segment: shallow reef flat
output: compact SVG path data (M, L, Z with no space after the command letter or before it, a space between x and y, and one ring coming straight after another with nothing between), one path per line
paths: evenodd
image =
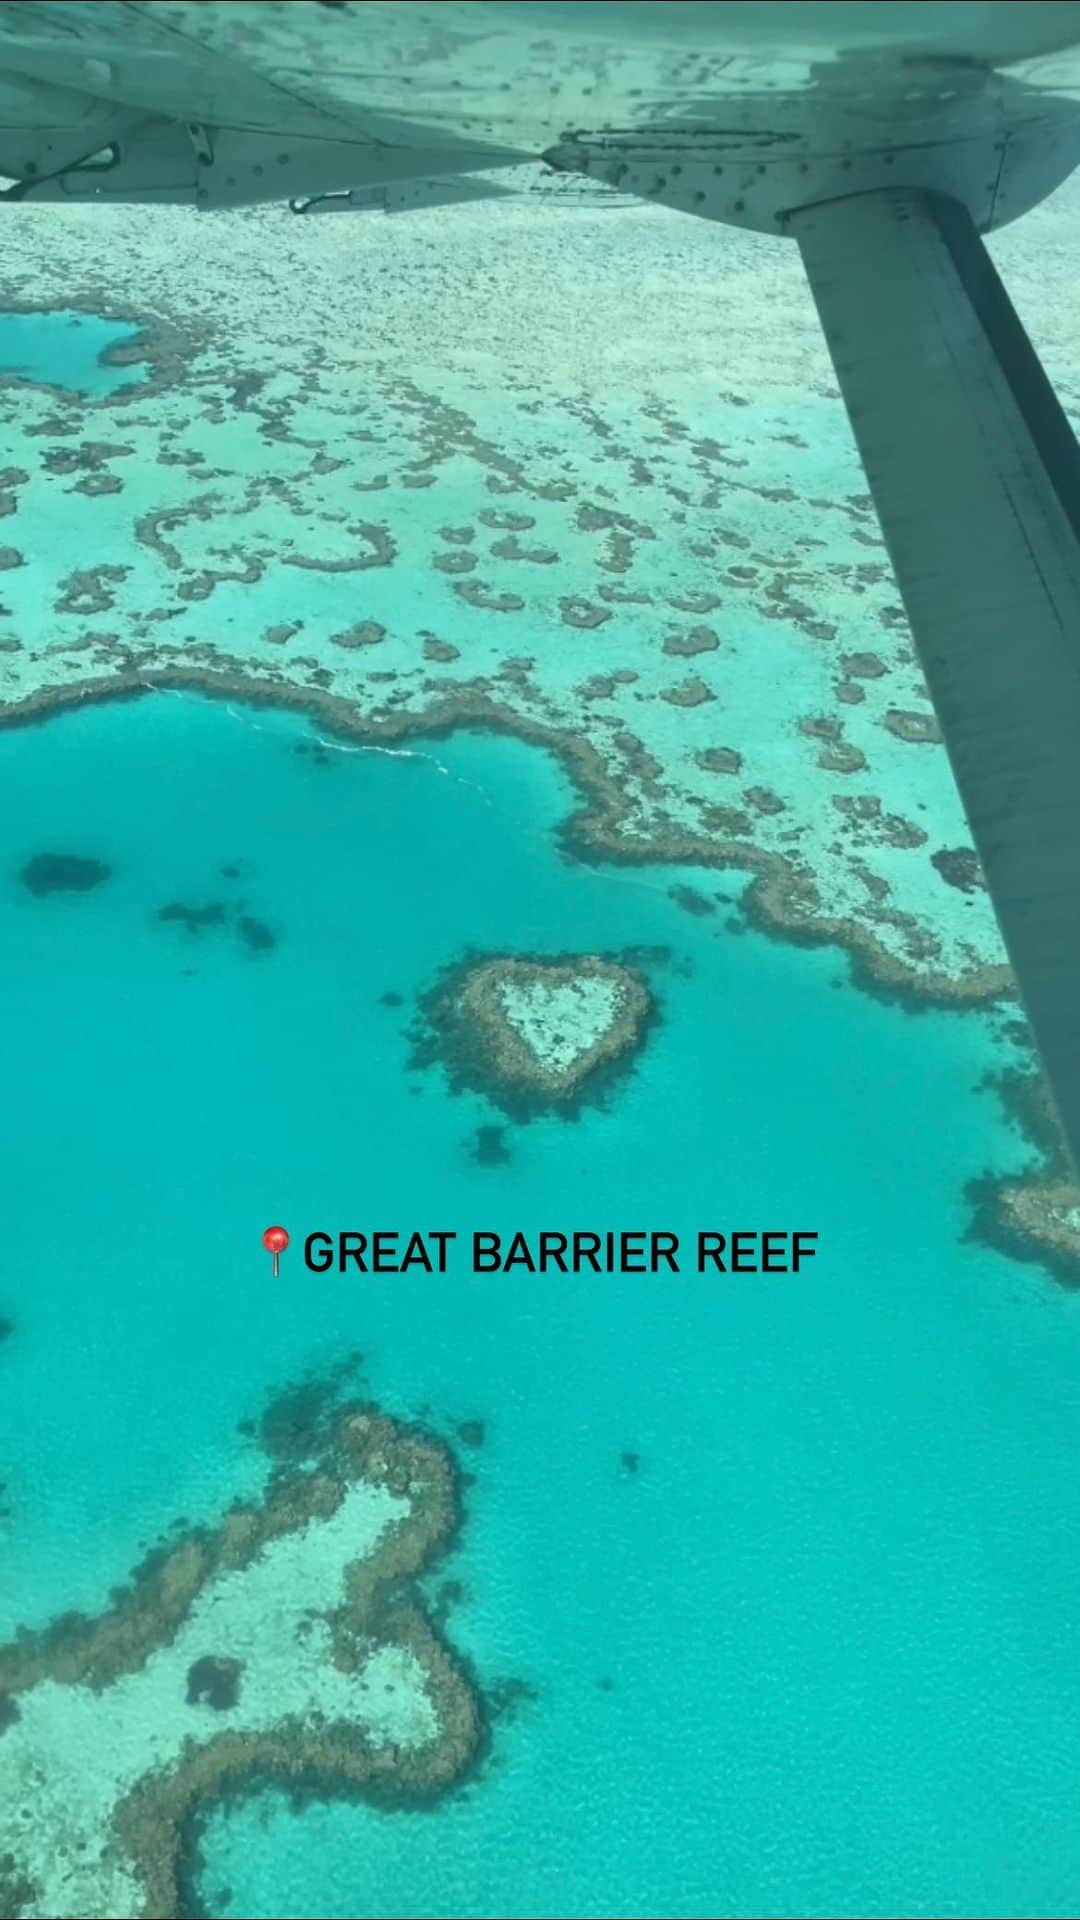
M338 703L375 738L437 724L512 727L564 753L586 800L576 831L588 851L622 860L692 860L750 871L749 911L773 930L843 943L891 989L944 998L985 997L1008 984L1004 957L794 248L644 208L570 214L539 203L383 218L298 219L279 207L204 218L175 210L48 211L68 308L123 322L103 357L125 383L99 392L23 380L5 398L11 463L1 478L0 700L12 716L75 691L105 691L176 672L207 685ZM11 305L57 305L58 278L38 247L43 214L11 210ZM295 287L304 286L305 327L297 329Z
M10 1916L167 1916L189 1910L183 1881L194 1821L203 1807L260 1779L401 1805L424 1804L462 1776L479 1751L481 1723L474 1691L412 1596L408 1584L447 1545L458 1522L455 1469L441 1444L358 1404L341 1410L313 1467L276 1476L263 1503L233 1507L216 1528L197 1528L148 1558L108 1612L94 1619L71 1614L0 1649L0 1732L5 1788L0 1824L0 1909Z
M745 870L744 914L775 936L844 946L862 983L909 1005L969 1003L1011 995L1011 978L795 248L645 207L571 212L542 204L464 206L398 217L297 218L280 206L204 217L176 209L9 209L7 225L11 376L2 398L11 460L0 476L0 718L19 722L86 699L180 686L307 708L329 729L379 745L462 727L512 732L558 754L581 796L563 840L577 858ZM1080 190L1069 184L993 248L1067 407L1078 405L1062 302L1071 272L1067 238ZM65 308L72 343L50 383L26 353L25 313ZM81 315L92 329L95 375L77 343Z

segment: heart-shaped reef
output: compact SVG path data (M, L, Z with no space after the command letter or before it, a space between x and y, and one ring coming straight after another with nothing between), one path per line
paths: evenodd
M455 1084L484 1091L513 1118L522 1119L541 1111L574 1111L609 1089L615 1070L626 1067L637 1052L654 1009L648 983L636 968L597 955L551 958L495 956L455 967L422 1005L428 1031L418 1038L415 1065L441 1057Z

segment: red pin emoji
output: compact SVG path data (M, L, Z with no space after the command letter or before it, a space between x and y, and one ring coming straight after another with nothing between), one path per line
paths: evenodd
M279 1276L279 1256L289 1245L289 1235L286 1229L276 1224L267 1228L262 1235L262 1242L266 1250L272 1254L273 1262L273 1276L276 1280Z

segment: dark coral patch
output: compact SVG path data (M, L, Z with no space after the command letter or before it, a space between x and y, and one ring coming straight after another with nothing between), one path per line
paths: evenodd
M717 650L719 643L718 637L712 628L702 625L696 625L687 632L671 635L663 642L663 651L668 655L689 657L700 653Z
M423 650L423 656L425 660L438 663L449 663L460 658L460 650L451 643L443 641L430 634L424 641Z
M254 953L263 953L272 950L278 943L278 937L266 924L249 915L240 915L237 924L240 935L249 950Z
M57 891L88 891L102 884L110 877L111 869L102 861L64 853L46 853L35 856L23 867L21 877L24 884L36 897L43 897Z
M691 886L682 884L671 887L668 891L670 898L686 911L696 916L707 916L716 913L716 906L714 902Z
M883 725L899 739L913 743L940 743L942 735L934 712L921 712L891 708L884 716Z
M483 1166L495 1166L509 1163L512 1157L506 1142L506 1128L498 1125L481 1125L477 1129L473 1139L472 1158L476 1164Z
M172 902L158 910L156 917L160 922L181 922L190 934L197 934L206 927L224 924L226 916L226 906L220 902L214 902L202 907L192 907L180 902Z
M349 628L330 636L332 644L347 649L355 649L380 644L386 637L386 628L381 623L371 620L361 620Z
M243 1665L241 1661L223 1656L207 1655L198 1660L188 1669L186 1696L188 1705L207 1705L217 1711L225 1711L237 1705Z
M324 1451L339 1411L342 1391L354 1382L363 1359L362 1353L353 1350L324 1375L295 1382L272 1397L265 1406L256 1429L261 1448L278 1463L300 1464Z
M971 894L985 887L975 850L971 848L940 849L931 856L931 863L946 882L966 894Z
M696 764L704 770L712 772L735 774L741 771L743 760L742 754L736 750L729 747L716 747L702 750L695 756Z
M23 1914L29 1913L37 1898L36 1889L33 1882L17 1868L15 1857L11 1852L0 1853L0 1912L14 1920L20 1920Z

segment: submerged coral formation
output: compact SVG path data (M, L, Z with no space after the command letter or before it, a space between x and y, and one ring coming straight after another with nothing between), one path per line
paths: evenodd
M596 1101L610 1084L614 1071L626 1069L638 1047L655 1008L648 984L639 969L608 958L588 954L551 958L500 955L466 961L451 969L421 1004L422 1026L415 1032L414 1062L425 1065L438 1057L449 1070L452 1084L469 1085L482 1091L513 1118L523 1119L544 1111L575 1113L584 1100Z
M478 1756L483 1728L477 1695L413 1595L411 1583L450 1542L459 1520L456 1472L443 1444L356 1402L314 1427L321 1453L302 1466L277 1471L261 1504L236 1504L215 1527L197 1528L149 1557L105 1614L69 1615L0 1649L0 1725L6 1784L0 1815L0 1904L4 1913L109 1920L190 1911L182 1868L193 1819L217 1798L266 1777L401 1804L423 1804L455 1782Z
M88 891L100 885L109 878L110 868L103 862L93 858L63 853L44 853L35 856L24 866L21 877L26 888L37 897L43 897L57 891Z
M1080 1187L1061 1134L1048 1084L1031 1056L1026 1069L991 1075L987 1085L999 1096L1010 1119L1037 1157L1030 1168L1020 1175L983 1177L969 1182L968 1195L973 1210L970 1237L985 1242L1014 1258L1041 1263L1061 1283L1072 1288L1080 1287Z

